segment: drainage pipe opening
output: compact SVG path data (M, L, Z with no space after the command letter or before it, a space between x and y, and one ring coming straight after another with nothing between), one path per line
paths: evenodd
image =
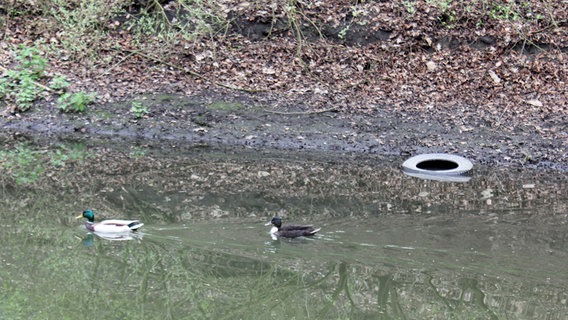
M459 164L455 162L446 160L434 159L432 160L428 160L417 163L417 168L425 170L439 171L442 170L450 170L455 169L459 167Z

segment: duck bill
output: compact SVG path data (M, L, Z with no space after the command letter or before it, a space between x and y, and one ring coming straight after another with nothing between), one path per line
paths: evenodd
M269 226L273 223L270 221L266 223L265 226Z
M83 217L82 214L76 217L75 218L75 219L79 219Z

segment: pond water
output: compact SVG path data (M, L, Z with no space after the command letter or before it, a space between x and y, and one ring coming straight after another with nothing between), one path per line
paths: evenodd
M568 180L564 173L531 172L476 168L470 181L463 183L427 181L403 175L399 166L403 159L339 158L280 154L188 151L161 155L137 146L119 151L90 146L81 156L65 158L65 164L52 161L58 152L43 151L33 160L46 163L31 182L16 177L34 170L6 156L2 160L0 216L0 319L407 319L565 319L568 309L568 232ZM146 224L134 240L109 241L87 232L76 217L84 208L93 208L100 218L139 218ZM288 222L314 224L323 229L314 238L272 240L264 223L277 213Z

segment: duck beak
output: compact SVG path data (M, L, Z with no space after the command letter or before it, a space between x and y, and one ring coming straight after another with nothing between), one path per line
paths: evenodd
M266 223L265 226L269 226L273 223L270 221Z
M76 217L74 218L79 219L83 217L82 214Z

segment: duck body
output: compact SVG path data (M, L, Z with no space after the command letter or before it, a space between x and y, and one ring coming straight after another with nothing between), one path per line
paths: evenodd
M106 220L99 222L94 223L94 214L92 210L86 209L80 216L76 217L78 219L83 217L87 219L85 226L88 231L95 232L105 234L113 234L135 232L144 225L144 224L137 220L122 220L118 219Z
M274 217L265 225L273 225L273 226L270 232L273 237L295 238L305 236L303 237L307 237L315 235L322 228L314 228L313 225L282 225L282 219L279 217Z

